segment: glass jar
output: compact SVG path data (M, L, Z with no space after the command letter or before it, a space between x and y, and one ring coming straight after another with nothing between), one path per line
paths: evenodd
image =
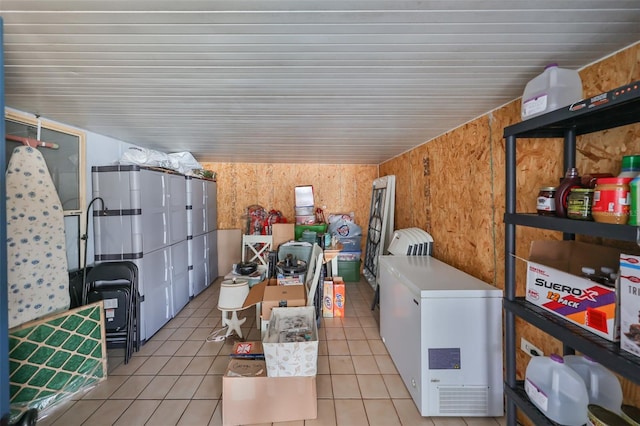
M555 209L556 211L555 201L556 187L541 187L538 194L537 199L537 212L539 215L550 216L555 216Z
M628 222L630 210L630 189L629 184L633 178L623 178L615 177L613 178L605 178L597 179L593 200L592 213L593 219L597 222L616 224L625 224Z
M573 188L569 194L567 206L567 217L572 219L585 220L593 220L592 209L594 190L587 188Z

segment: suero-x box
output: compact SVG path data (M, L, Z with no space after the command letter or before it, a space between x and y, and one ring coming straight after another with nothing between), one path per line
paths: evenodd
M582 276L582 268L587 267L599 272L603 266L618 271L620 250L613 248L574 241L545 240L532 242L528 259L527 258L526 300L610 341L618 341L620 337L619 314L619 303L615 287L600 284Z

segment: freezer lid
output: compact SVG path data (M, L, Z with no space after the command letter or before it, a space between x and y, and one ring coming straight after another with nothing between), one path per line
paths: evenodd
M502 290L484 282L466 273L430 256L379 256L380 271L385 270L405 285L415 294L423 298L479 297L494 298L501 298L503 294ZM381 280L380 285L386 285Z

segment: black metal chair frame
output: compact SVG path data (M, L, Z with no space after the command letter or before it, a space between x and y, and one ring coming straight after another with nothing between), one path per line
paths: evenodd
M138 289L138 269L134 262L126 261L117 261L115 262L106 262L95 265L88 274L83 287L82 303L87 305L89 296L92 291L100 292L101 289L109 290L126 289L129 295L128 305L126 311L126 329L113 332L106 332L106 339L107 343L125 343L125 364L128 362L134 351L140 350L140 327L139 323L140 307L140 297Z

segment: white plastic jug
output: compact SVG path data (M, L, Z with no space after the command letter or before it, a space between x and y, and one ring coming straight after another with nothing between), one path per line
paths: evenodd
M588 409L589 399L586 386L579 374L565 364L561 356L553 354L549 357L539 356L531 358L526 370L525 390L533 404L537 407L550 419L561 424L571 426L580 426L586 424L588 420Z
M617 377L610 371L598 363L585 356L572 355L568 355L564 357L565 364L578 373L586 385L589 397L589 404L599 405L617 414L621 414L621 409L623 397L621 385Z
M577 71L568 69L560 68L554 63L546 66L544 72L531 80L527 83L522 97L521 112L522 121L552 111L553 111L571 104L582 99L582 81Z

